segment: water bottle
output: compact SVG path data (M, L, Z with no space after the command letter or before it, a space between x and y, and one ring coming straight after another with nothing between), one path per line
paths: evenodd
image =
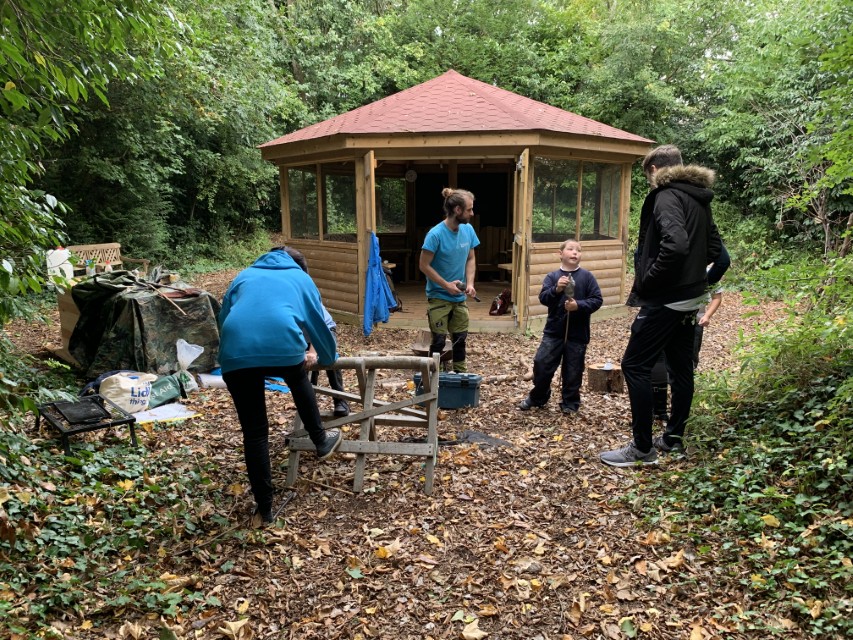
M94 276L96 273L96 267L94 259L86 259L86 276Z

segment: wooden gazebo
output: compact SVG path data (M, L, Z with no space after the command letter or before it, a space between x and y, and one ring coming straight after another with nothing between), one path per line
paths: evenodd
M398 289L424 280L416 265L426 231L442 219L440 190L446 186L466 188L476 194L474 224L482 245L477 249L478 284L495 281L512 288L513 315L477 323L472 314L472 330L521 331L540 327L547 310L537 302L543 276L558 265L556 252L561 240L576 237L584 243L583 266L596 274L607 306L624 302L631 164L648 151L653 141L466 77L451 70L429 81L331 119L307 127L261 145L262 157L280 167L282 232L285 240L305 253L324 302L338 320L361 323L370 233L378 234L382 258L393 263ZM409 326L426 326L425 315Z

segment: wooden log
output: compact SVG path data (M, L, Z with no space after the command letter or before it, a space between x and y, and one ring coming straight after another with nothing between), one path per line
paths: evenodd
M618 364L612 364L612 369L605 369L605 364L592 364L587 367L587 383L590 391L601 393L623 393L624 389L624 378L621 368Z

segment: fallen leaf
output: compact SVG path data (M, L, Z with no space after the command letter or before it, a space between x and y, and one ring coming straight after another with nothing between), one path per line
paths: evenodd
M488 635L488 633L481 630L478 628L479 620L475 619L463 629L461 636L465 640L480 640Z
M576 626L579 624L583 614L583 611L579 602L577 601L573 601L572 604L567 613L566 616L573 625Z
M375 555L379 558L384 559L389 558L396 554L401 548L401 544L398 537L395 541L390 544L385 546L381 546L376 550Z
M217 632L225 636L236 640L242 628L249 622L248 618L233 622L229 621L223 621L223 626L217 629Z
M138 624L127 621L120 627L119 632L122 638L131 637L135 640L139 640L145 634L145 630Z
M637 638L637 631L632 617L624 617L619 622L619 627L626 637L631 638Z
M781 523L778 518L771 514L766 514L761 516L761 520L763 520L766 526L771 527L779 527Z
M684 563L684 551L683 549L669 557L663 560L659 561L660 565L668 569L675 569L681 567Z
M809 613L813 619L817 619L821 614L823 606L823 602L820 600L815 600L813 605L810 608Z

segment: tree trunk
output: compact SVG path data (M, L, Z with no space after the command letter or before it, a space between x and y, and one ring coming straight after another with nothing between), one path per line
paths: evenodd
M588 387L590 391L600 393L623 393L624 389L624 379L623 374L619 365L613 364L611 369L608 370L604 369L605 364L592 364L587 367L587 373Z

